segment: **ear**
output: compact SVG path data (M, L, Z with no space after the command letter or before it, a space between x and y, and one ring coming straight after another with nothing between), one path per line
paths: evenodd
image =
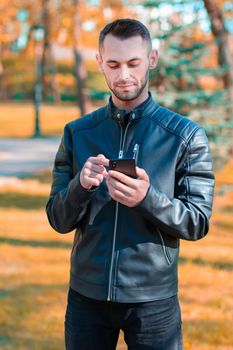
M102 72L103 72L103 68L102 64L103 64L101 55L98 51L98 53L96 53L96 59L99 66L99 70Z
M150 54L149 60L150 64L149 65L149 69L153 69L157 66L158 60L158 51L154 49L153 49Z

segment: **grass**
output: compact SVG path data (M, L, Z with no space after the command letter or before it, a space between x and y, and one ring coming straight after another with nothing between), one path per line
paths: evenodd
M0 106L0 137L17 137L21 138L26 137L31 137L34 132L34 122L35 116L34 107L32 103L13 103L9 105L8 103L1 103ZM79 111L77 107L72 105L42 105L40 113L40 123L43 136L60 135L63 128L66 123L71 120L76 119L79 115Z
M17 193L18 192L13 193L3 192L4 193L0 193L0 207L8 208L9 207L14 207L24 209L39 209L45 207L47 196L39 195L38 194L36 199L35 201L35 196L33 194Z

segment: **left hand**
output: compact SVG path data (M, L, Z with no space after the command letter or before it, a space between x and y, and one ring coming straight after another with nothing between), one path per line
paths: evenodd
M106 176L106 181L110 196L116 201L120 203L129 207L134 207L138 205L145 197L147 193L148 189L150 185L149 177L144 169L136 167L136 171L138 178L135 179L117 171L109 170Z

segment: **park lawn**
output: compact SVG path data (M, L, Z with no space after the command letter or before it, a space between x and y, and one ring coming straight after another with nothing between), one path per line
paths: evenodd
M1 350L64 350L63 326L68 286L70 250L71 251L73 234L59 235L50 228L47 221L44 209L50 187L46 180L46 173L44 182L42 174L32 179L12 180L2 184L0 188L0 242L1 246L0 273L0 346ZM185 350L233 350L233 335L232 331L233 317L233 300L232 296L233 284L232 272L233 268L233 219L233 191L221 191L221 187L225 182L225 178L229 186L233 185L232 177L228 174L233 172L233 162L217 176L217 196L215 202L215 210L211 223L210 233L204 239L197 242L181 242L181 253L179 271L180 287L179 292L183 317L183 323ZM117 349L122 350L126 349L121 333Z
M28 102L23 102L19 103L1 103L0 106L0 137L21 137L19 138L29 137L33 136L34 132L35 113L33 104ZM45 104L41 106L40 119L41 131L43 136L60 135L66 123L79 117L79 111L77 107L73 105L68 104L64 105L45 105Z

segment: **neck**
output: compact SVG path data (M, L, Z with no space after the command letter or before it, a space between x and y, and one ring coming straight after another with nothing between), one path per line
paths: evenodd
M122 109L127 111L131 111L132 110L138 106L142 103L147 99L149 95L148 93L148 89L145 89L136 99L128 101L123 101L119 99L113 94L112 95L112 100L114 104L117 108Z

